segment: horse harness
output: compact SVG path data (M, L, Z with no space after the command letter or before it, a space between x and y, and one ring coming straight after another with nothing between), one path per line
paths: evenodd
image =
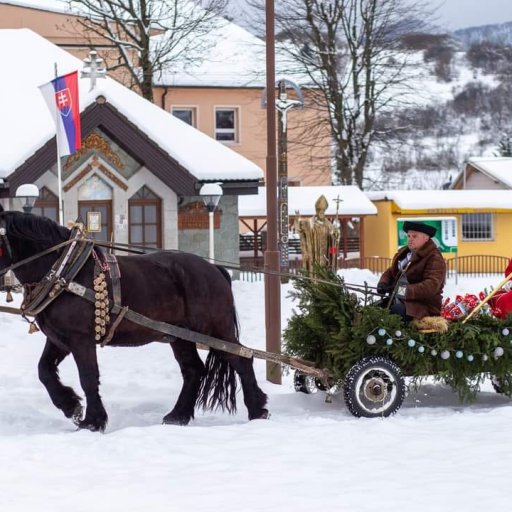
M115 330L124 316L120 314L107 333L107 328L110 322L110 307L106 274L109 274L112 289L113 303L117 306L121 307L121 276L117 259L114 254L106 253L102 249L95 248L95 240L85 239L82 224L75 224L71 232L69 244L67 248L56 261L46 275L39 283L23 285L24 297L20 310L23 317L28 320L31 325L29 333L36 332L38 329L34 321L30 321L25 317L38 315L64 291L71 291L69 286L91 256L94 260L93 292L94 302L94 332L96 341L102 341L102 347L112 339ZM2 242L8 238L1 234L2 227L0 223L0 235Z

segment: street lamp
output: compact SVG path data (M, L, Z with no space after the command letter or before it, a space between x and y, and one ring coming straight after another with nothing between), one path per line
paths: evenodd
M202 186L200 190L200 194L202 197L209 214L209 256L210 262L214 263L214 213L223 194L223 190L219 183L207 183Z
M22 184L16 189L15 197L22 201L22 206L24 213L30 213L35 203L39 196L39 191L38 187L34 184Z

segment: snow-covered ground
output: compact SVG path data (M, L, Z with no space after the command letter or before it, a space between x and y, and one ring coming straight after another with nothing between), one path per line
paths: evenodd
M189 427L163 426L160 421L174 403L181 384L179 370L168 347L159 344L133 349L108 348L98 349L102 379L101 392L111 420L104 434L79 431L53 407L37 377L37 363L44 341L42 334L27 336L28 325L18 317L1 314L0 319L0 479L0 511L5 512L128 512L217 511L250 512L276 509L285 512L339 511L424 512L506 510L510 504L508 471L512 463L512 445L508 439L512 417L512 404L486 385L475 404L464 407L446 386L428 383L409 395L396 417L380 420L357 419L350 415L339 397L327 405L322 394L308 395L294 393L291 375L284 375L282 387L264 381L264 362L254 363L260 383L269 396L270 420L249 422L240 396L238 415L199 413ZM265 349L264 283L233 283L241 324L244 345ZM448 282L445 295L453 297L457 292L477 292L498 282L502 276ZM346 282L375 284L377 278L365 270L346 270ZM79 391L80 387L72 360L61 364L61 379ZM286 295L291 285L282 285L282 316L284 325L294 305Z

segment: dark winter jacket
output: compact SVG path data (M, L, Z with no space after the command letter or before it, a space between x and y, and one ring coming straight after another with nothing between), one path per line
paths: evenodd
M416 319L420 319L426 316L435 316L440 314L442 299L442 295L446 274L446 263L436 245L432 240L428 240L420 249L414 252L405 271L405 275L409 284L406 288L405 298L406 314ZM384 272L379 281L379 285L395 285L402 275L398 264L410 251L406 245L400 249L394 257L391 267Z

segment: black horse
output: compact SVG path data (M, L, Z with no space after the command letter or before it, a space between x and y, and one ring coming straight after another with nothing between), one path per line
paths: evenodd
M121 305L153 319L239 344L238 328L230 278L225 269L214 265L195 255L173 251L157 251L151 254L117 257L121 278ZM94 327L95 305L65 290L36 317L37 323L47 338L38 366L39 378L46 388L54 405L81 428L104 431L108 420L99 392L99 374ZM177 338L169 339L166 335L123 319L119 324L109 345L126 347L143 345L153 341L168 339L183 376L183 385L175 406L163 419L163 423L185 425L193 418L195 405L208 409L221 408L233 413L236 409L236 371L240 378L245 402L250 419L267 418L269 413L265 407L267 398L257 384L251 359L211 349L204 365L194 343ZM46 218L31 214L11 211L0 211L0 223L6 231L1 238L0 270L69 239L71 231ZM13 270L17 278L24 285L40 282L47 274L63 249L36 259ZM70 352L73 356L79 372L80 382L86 398L86 407L84 416L80 398L73 389L62 384L58 375L58 366ZM91 256L73 280L88 288L92 288L95 262ZM112 298L112 291L109 285L109 297Z

